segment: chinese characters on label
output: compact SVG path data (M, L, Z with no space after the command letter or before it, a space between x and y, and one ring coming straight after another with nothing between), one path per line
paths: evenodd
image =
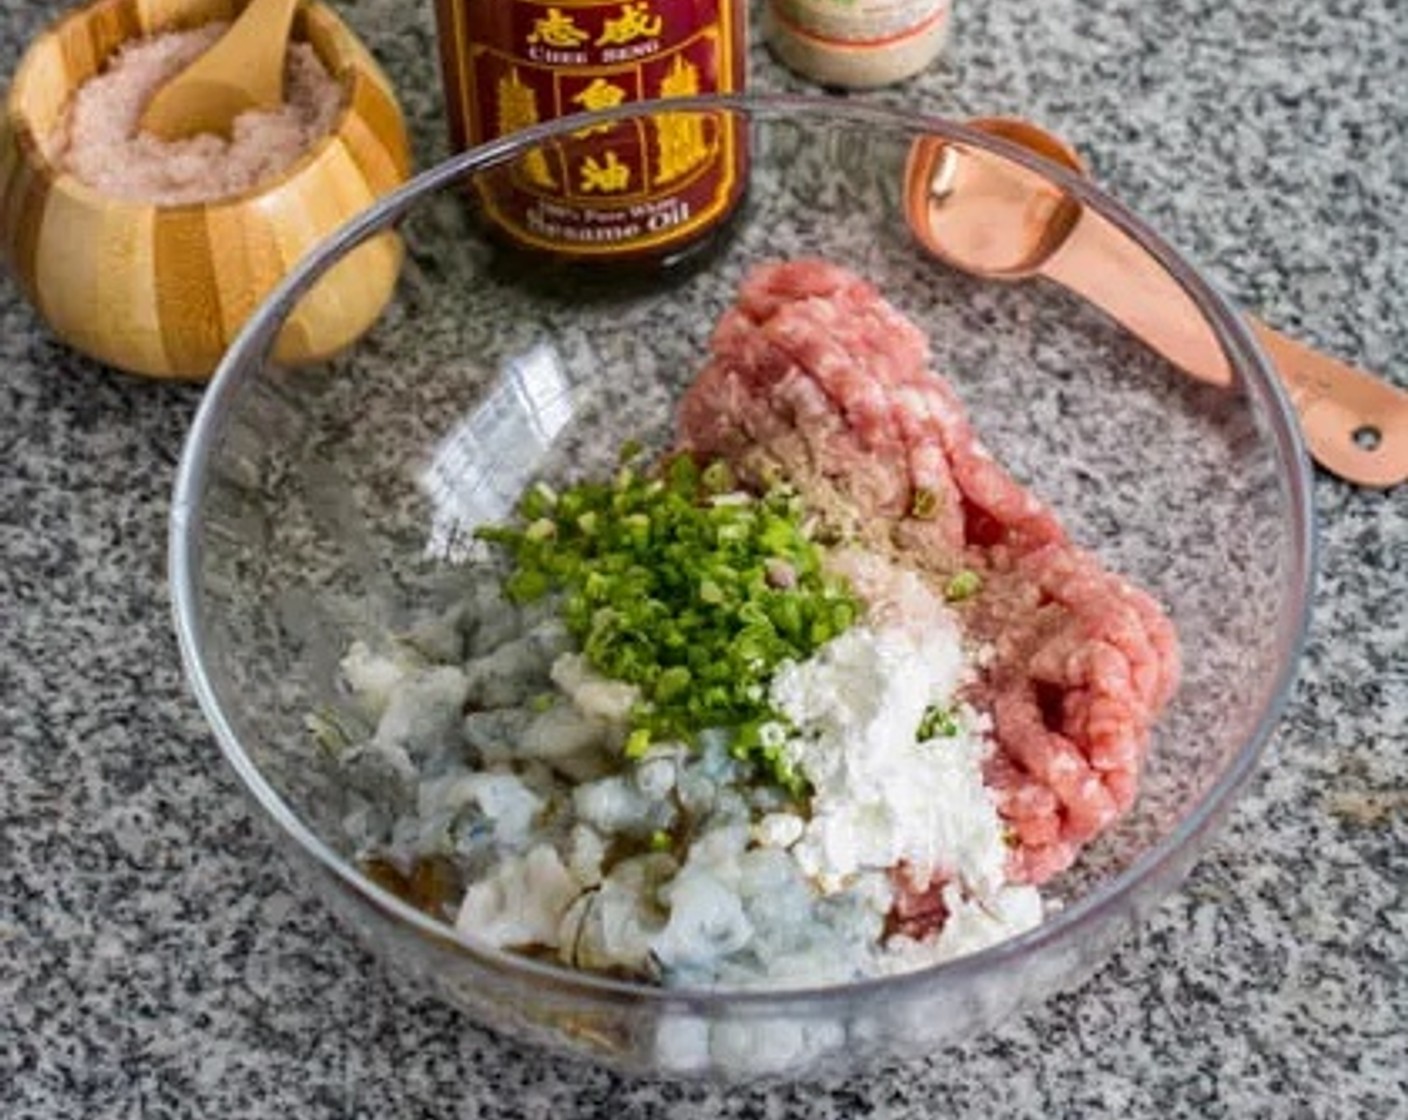
M526 40L529 45L543 44L560 48L570 48L579 46L591 37L578 27L571 16L565 15L559 8L548 8L548 15L535 19L533 29Z
M662 17L651 12L649 2L623 3L619 17L607 20L601 34L594 42L598 46L629 43L642 38L659 37L663 27Z
M468 143L476 143L560 117L612 109L646 100L668 100L739 89L742 84L742 0L634 0L605 4L571 0L441 0L443 36L446 6L459 6L461 28L472 26L468 12L494 10L484 39L463 45L458 82ZM665 111L577 129L567 138L545 143L522 157L513 169L510 189L480 190L491 216L519 239L549 247L559 240L590 253L653 243L703 227L731 207L739 194L741 143L727 114Z

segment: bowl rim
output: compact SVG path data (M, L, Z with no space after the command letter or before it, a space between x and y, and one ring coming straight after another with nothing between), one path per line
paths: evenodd
M528 148L596 123L616 122L651 112L642 102L548 122L453 155L384 196L311 251L248 320L215 371L185 442L173 490L168 557L174 623L187 678L225 756L252 798L320 869L385 917L432 941L450 944L480 967L572 996L604 1003L650 1004L659 1010L707 1013L726 1005L732 1015L785 1015L892 995L939 983L963 983L1007 968L1034 952L1072 943L1154 883L1174 884L1183 876L1194 841L1221 822L1252 773L1289 700L1307 639L1317 559L1311 469L1290 399L1239 312L1192 264L1123 205L1088 180L1022 147L947 118L880 105L802 95L733 94L671 99L671 111L736 112L748 120L798 117L928 135L991 151L1046 177L1079 202L1096 210L1154 257L1197 304L1245 386L1267 410L1269 441L1281 463L1280 484L1288 506L1294 549L1288 560L1289 610L1277 620L1278 644L1287 652L1274 673L1267 700L1244 743L1201 797L1170 831L1119 872L1024 933L977 952L922 969L839 984L777 989L662 988L555 965L497 948L420 911L371 880L318 836L273 789L239 739L219 700L205 655L205 627L200 608L201 506L213 448L238 392L275 338L284 316L330 264L395 222L423 196L436 193L464 175L500 165Z

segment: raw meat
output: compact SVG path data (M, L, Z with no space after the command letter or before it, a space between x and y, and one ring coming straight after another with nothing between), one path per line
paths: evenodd
M737 304L724 315L713 336L709 363L680 405L679 444L702 458L723 457L754 486L786 477L818 508L830 534L884 551L941 584L965 568L980 573L984 590L960 606L968 632L993 649L972 701L992 713L997 749L985 774L1014 837L1009 875L1016 882L1040 883L1068 867L1080 849L1132 805L1152 724L1178 685L1179 657L1175 630L1158 604L1069 541L1052 513L999 466L972 430L953 388L930 369L928 342L921 333L862 279L827 261L804 260L758 266L744 282ZM929 910L934 884L914 884L914 904L899 914L906 928Z

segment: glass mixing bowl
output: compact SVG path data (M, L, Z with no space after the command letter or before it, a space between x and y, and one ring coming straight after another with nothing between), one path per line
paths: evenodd
M725 115L749 140L747 198L708 249L662 271L581 269L508 252L486 234L469 201L468 178L501 172L534 145L586 127L582 117L462 154L386 198L309 256L250 322L210 385L182 459L172 510L171 578L185 667L222 750L303 877L397 973L413 978L493 1028L634 1070L668 1074L800 1076L874 1059L919 1055L972 1033L1078 979L1108 958L1125 928L1180 881L1248 776L1286 700L1305 631L1313 564L1308 468L1288 405L1231 306L1148 228L1093 186L993 137L941 120L825 100L744 98L680 103L679 107ZM927 971L836 987L778 992L663 990L497 951L418 910L359 870L341 824L346 791L314 745L305 720L338 694L338 661L351 641L395 630L466 593L455 560L475 525L501 518L530 479L605 466L627 436L664 445L674 402L699 368L711 328L752 262L806 254L830 258L862 274L923 328L990 448L1060 514L1072 537L1154 592L1182 633L1185 682L1156 731L1139 803L1048 890L1059 904L1035 931ZM1065 291L1043 281L1005 284L964 275L924 254L905 224L903 183L910 146L925 135L1003 161L1099 214L1159 260L1214 331L1234 375L1228 388L1193 381ZM363 241L395 228L407 250L398 292L387 312L350 351L319 367L288 369L271 360L272 341L320 279ZM974 243L1011 232L973 229Z

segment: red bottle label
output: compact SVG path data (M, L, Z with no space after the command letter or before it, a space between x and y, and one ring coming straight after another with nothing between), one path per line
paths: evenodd
M742 87L742 30L737 0L633 0L608 4L570 0L488 0L440 0L440 35L457 142L469 146L559 117L641 101L734 91ZM730 114L671 112L667 108L624 124L586 129L528 152L507 174L481 176L477 186L486 211L500 227L524 245L582 256L599 256L671 247L700 233L732 207L741 190L743 143Z

